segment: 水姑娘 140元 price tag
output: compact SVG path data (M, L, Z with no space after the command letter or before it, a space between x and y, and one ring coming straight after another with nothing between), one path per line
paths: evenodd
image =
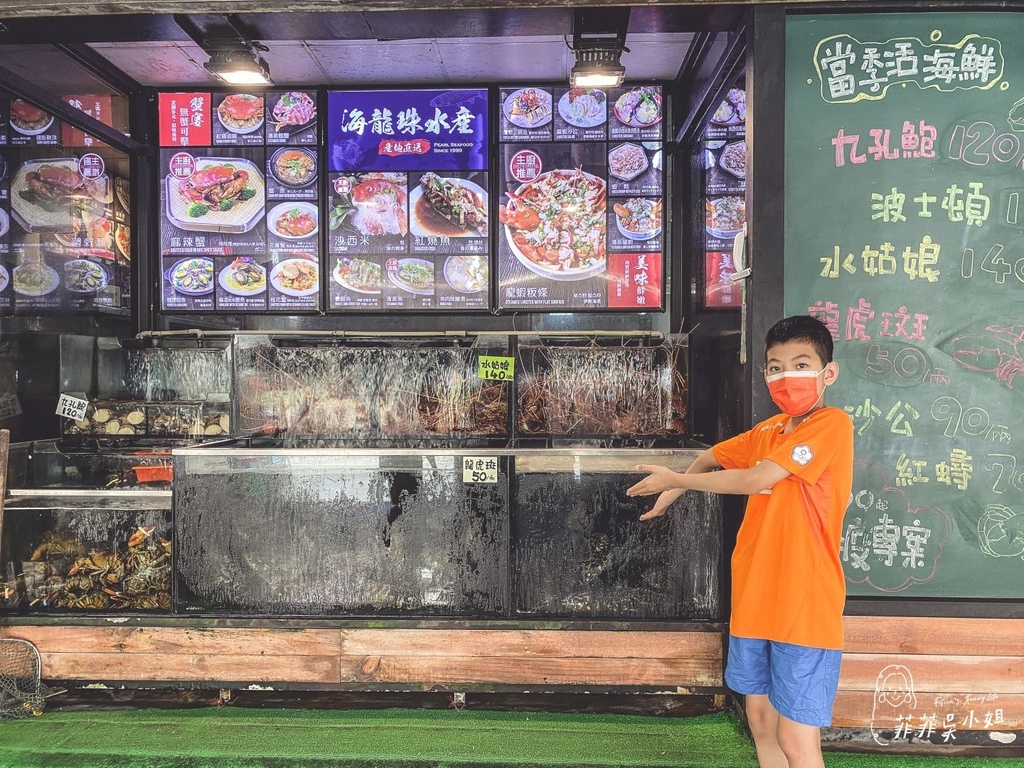
M514 378L514 367L515 361L513 357L497 356L488 356L482 355L478 357L478 378L483 379L510 381Z

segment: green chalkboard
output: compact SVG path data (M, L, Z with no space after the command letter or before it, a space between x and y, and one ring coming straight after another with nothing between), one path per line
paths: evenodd
M923 13L797 16L787 19L785 122L785 313L811 313L825 320L833 332L842 374L828 394L830 404L845 408L855 424L856 466L853 492L844 522L842 554L850 595L953 598L1024 598L1024 45L1024 15L1001 13Z

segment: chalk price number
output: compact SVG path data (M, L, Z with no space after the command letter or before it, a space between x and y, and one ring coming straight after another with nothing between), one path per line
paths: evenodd
M79 398L66 394L61 394L58 403L56 411L57 415L63 417L76 420L84 420L89 403L88 400Z
M463 464L463 479L464 483L498 483L497 457L464 457Z
M514 377L514 368L515 360L513 357L495 356L488 356L482 355L478 357L478 378L483 379L506 381L511 381Z

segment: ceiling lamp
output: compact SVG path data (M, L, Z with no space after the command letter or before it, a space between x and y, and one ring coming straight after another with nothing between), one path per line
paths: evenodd
M575 63L570 73L570 84L572 88L583 87L606 88L616 87L622 84L625 74L625 69L619 60L623 51L628 49L616 47L596 46L589 46L575 49Z
M205 63L204 67L224 82L231 85L264 85L272 83L268 63L252 49L240 46L229 48L215 48L210 51L210 60Z
M211 58L203 66L225 83L232 85L266 85L272 83L269 66L260 53L269 51L268 47L254 39L245 29L240 18L232 13L223 16L224 24L213 24L205 30L200 29L192 18L185 14L174 14L174 21Z
M620 60L623 52L629 51L625 44L631 8L576 9L573 13L573 39L571 47L575 56L575 62L570 73L570 87L586 87L607 88L620 86L625 76L625 69Z

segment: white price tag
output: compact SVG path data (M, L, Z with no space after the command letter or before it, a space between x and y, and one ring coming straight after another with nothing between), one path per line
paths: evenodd
M79 398L66 394L61 394L57 405L56 414L59 416L75 420L81 420L85 417L89 403L88 400Z
M463 457L463 477L464 483L498 483L498 472L497 457Z
M22 412L19 401L16 395L12 393L9 393L4 395L0 395L0 420L12 418L21 414Z

